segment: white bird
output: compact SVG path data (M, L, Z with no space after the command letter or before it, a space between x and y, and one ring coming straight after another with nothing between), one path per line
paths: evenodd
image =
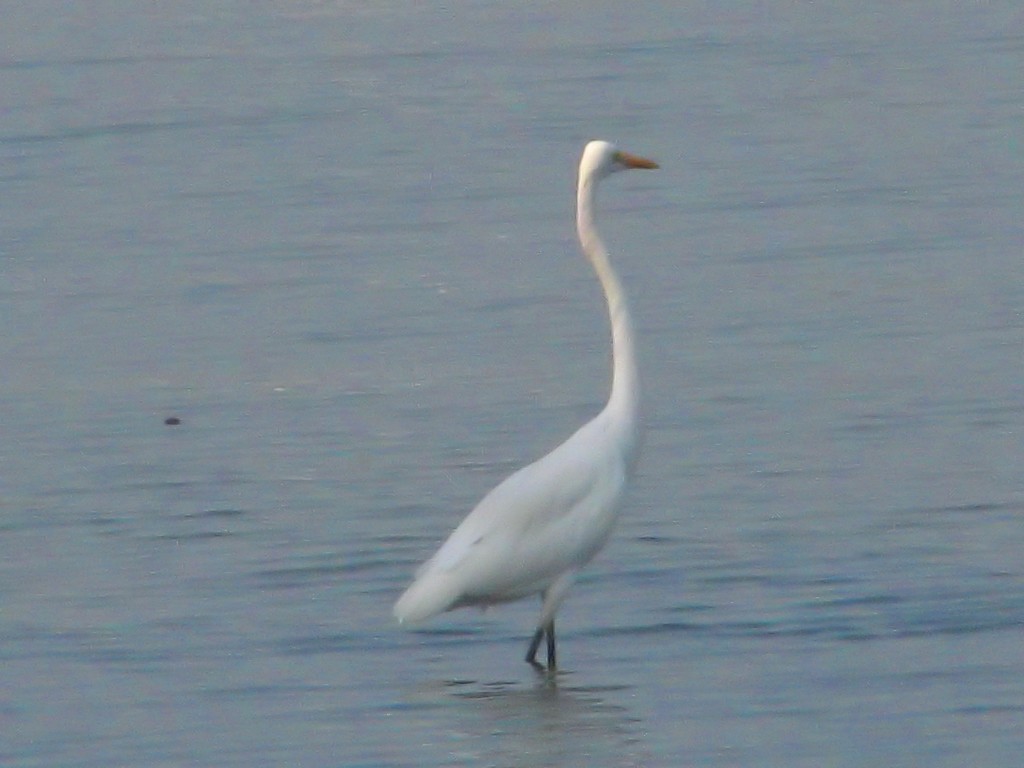
M629 154L604 141L590 141L585 148L580 162L577 193L577 230L582 250L592 265L604 290L611 322L613 371L610 398L602 411L546 456L512 474L485 496L432 557L420 567L413 582L393 607L399 622L417 622L465 605L485 607L538 593L542 598L541 614L525 660L537 667L537 649L546 635L548 670L556 666L554 617L578 571L605 545L613 528L629 475L636 461L639 439L639 389L631 322L624 293L594 224L594 202L598 181L619 170L659 168L653 161Z

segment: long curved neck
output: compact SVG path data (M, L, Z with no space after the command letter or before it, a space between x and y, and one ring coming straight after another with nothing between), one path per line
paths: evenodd
M604 412L633 437L630 448L634 448L639 408L639 385L636 362L632 324L626 299L620 282L611 265L607 251L594 225L594 208L596 188L596 181L591 175L581 177L577 194L577 230L583 252L591 263L600 281L607 301L611 325L613 369L611 394Z

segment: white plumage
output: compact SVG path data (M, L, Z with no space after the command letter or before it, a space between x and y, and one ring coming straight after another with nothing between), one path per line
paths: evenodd
M605 544L612 530L638 448L639 391L630 318L621 287L592 221L596 182L615 171L631 168L658 168L654 162L620 151L608 142L592 141L586 146L580 164L577 197L577 229L583 251L593 265L607 298L612 329L613 367L612 393L603 411L552 452L511 475L486 495L428 561L419 568L415 579L393 608L400 622L419 622L445 611L465 606L486 606L540 594L543 598L541 615L526 657L533 665L540 641L547 636L548 668L555 668L554 616L576 574Z

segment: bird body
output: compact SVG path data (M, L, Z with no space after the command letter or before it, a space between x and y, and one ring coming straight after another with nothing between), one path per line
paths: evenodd
M415 582L395 606L395 613L402 621L419 622L446 610L469 605L488 606L540 593L562 573L580 568L607 542L627 480L631 456L615 447L617 434L611 419L598 417L577 431L571 438L543 458L513 473L485 496L433 556L418 570ZM589 454L603 442L609 445L597 461Z
M420 622L442 612L465 606L488 606L540 593L543 599L541 616L526 659L532 663L542 636L548 636L548 668L555 665L554 616L577 572L603 547L611 534L639 446L639 392L631 324L624 296L593 223L594 196L598 180L615 171L630 168L657 168L655 163L620 151L608 142L593 141L585 148L580 166L577 201L577 227L581 245L604 289L612 328L613 365L612 392L605 408L552 452L512 474L487 494L416 574L415 580L395 605L394 613L401 622Z

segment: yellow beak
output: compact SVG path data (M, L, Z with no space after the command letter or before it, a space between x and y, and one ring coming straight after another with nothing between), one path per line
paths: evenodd
M642 169L658 169L659 165L654 161L619 150L616 154L616 160L627 168Z

